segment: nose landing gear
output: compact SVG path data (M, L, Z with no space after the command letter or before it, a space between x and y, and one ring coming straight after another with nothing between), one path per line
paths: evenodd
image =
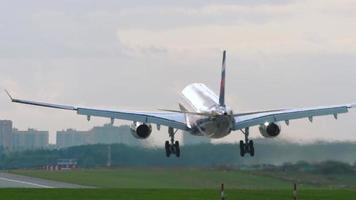
M169 133L170 141L166 141L165 144L166 155L168 158L172 154L176 155L176 157L180 157L180 149L179 142L174 140L174 137L176 133L178 130L174 130L173 128L169 127L168 131Z
M248 139L249 135L249 128L245 128L245 129L246 130L241 132L245 135L245 141L240 140L240 153L241 157L244 157L246 153L249 153L251 157L254 157L255 153L254 145L253 140L250 140Z

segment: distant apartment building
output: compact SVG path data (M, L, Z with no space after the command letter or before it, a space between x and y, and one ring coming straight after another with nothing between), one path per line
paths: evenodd
M183 144L186 145L194 145L207 143L211 143L211 139L207 137L201 136L197 136L191 135L191 134L187 132L183 132Z
M57 147L64 148L72 146L78 146L82 145L87 144L89 143L89 139L90 133L87 131L79 131L72 129L66 129L68 130L57 131L56 140Z
M129 126L122 126L118 127L110 124L106 124L106 125L98 127L94 127L93 129L86 131L80 131L69 129L61 131L57 131L57 147L62 148L90 144L112 144L116 143L125 144L133 146L138 145L139 141L132 136L130 130Z
M11 149L12 147L12 133L13 125L12 121L8 120L0 120L0 146L3 148L7 149Z
M49 144L49 132L47 131L41 131L34 129L29 129L24 131L16 130L18 129L13 129L12 138L12 149L15 150L28 150L41 149L48 148Z
M125 144L133 146L139 145L139 140L138 140L132 136L129 126L119 126L121 127L114 126L110 124L106 124L106 125L99 127L95 127L90 131L91 133L91 142L95 144L112 144L114 143Z

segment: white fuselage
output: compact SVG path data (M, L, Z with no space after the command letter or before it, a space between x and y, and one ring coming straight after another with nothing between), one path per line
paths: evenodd
M231 131L233 127L234 123L233 111L226 107L219 105L219 99L215 93L211 91L208 87L203 84L199 83L193 83L184 88L182 92L183 101L182 104L187 110L198 113L207 114L206 116L200 115L190 114L186 114L187 125L192 129L192 134L197 135L203 135L212 138L221 138L227 136Z

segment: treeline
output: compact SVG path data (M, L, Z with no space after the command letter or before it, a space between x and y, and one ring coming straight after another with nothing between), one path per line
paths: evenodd
M274 171L295 172L303 172L315 174L324 175L350 174L354 174L356 171L356 164L351 165L351 164L333 161L327 161L315 163L311 163L303 161L295 163L287 163L281 166L275 166L274 165L273 170L270 168L265 168L271 171L276 170Z
M191 146L181 146L181 158L171 157L167 159L163 148L153 148L131 147L120 144L115 144L111 145L111 158L112 166L158 166L163 167L167 166L182 167L186 166L191 167L216 167L220 166L233 167L260 165L266 164L282 166L285 163L296 163L300 161L304 161L308 163L315 163L332 160L345 163L352 165L356 160L356 144L352 143L322 143L305 145L286 143L280 141L268 142L261 140L255 140L256 156L252 158L248 157L241 158L239 154L239 146L236 144L221 144L217 145L211 144L206 144ZM10 152L0 151L0 169L27 168L36 168L51 164L56 164L58 159L68 159L72 158L77 159L79 166L83 168L100 167L106 166L108 155L108 145L88 145L56 150L43 150L16 152Z

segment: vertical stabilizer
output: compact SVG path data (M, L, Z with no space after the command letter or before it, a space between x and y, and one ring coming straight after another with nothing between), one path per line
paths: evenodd
M226 50L223 51L222 69L221 79L220 88L219 105L225 107L225 76L226 70L225 72L226 68Z

